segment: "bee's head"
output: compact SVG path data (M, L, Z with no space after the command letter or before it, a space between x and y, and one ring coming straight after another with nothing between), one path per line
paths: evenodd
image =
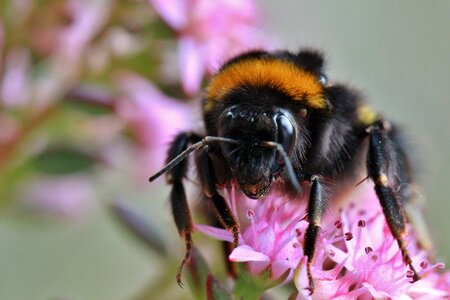
M223 111L219 119L219 136L234 139L240 143L234 144L229 144L225 143L221 145L222 152L227 160L238 183L245 194L250 198L257 199L264 197L269 191L273 179L285 164L285 158L273 147L268 147L266 142L273 142L281 145L288 157L292 154L297 138L297 130L294 117L288 111L280 109L273 109L269 110L243 104L244 105L235 105Z
M269 191L272 181L279 174L286 175L290 159L295 160L293 165L297 166L309 137L312 120L329 112L331 107L325 95L326 78L322 72L323 59L319 52L305 50L295 54L284 51L270 53L262 51L249 52L228 61L212 79L207 88L203 108L207 134L238 140L237 144L228 143L221 146L223 154L227 160L235 178L246 195L255 199L265 196ZM289 179L296 190L300 190L292 167L288 173Z

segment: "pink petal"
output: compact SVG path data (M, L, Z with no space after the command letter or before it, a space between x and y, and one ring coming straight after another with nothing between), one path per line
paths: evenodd
M273 253L275 242L276 237L275 234L273 227L269 225L264 229L263 230L258 232L258 235L256 239L257 241L257 245L255 245L257 249L264 253L267 253L271 258L275 257L274 253Z
M233 250L229 257L230 261L239 262L248 262L249 269L251 273L255 275L260 273L263 270L270 265L270 258L266 255L260 252L256 251L248 245L243 245L238 247Z
M270 258L266 255L258 251L255 251L254 249L247 245L243 245L238 247L233 250L229 257L230 260L236 262L246 262L250 261L263 262L270 262Z
M139 157L137 158L140 165L138 169L140 178L144 178L157 171L163 166L168 146L175 135L180 132L189 129L192 123L191 121L195 109L179 100L171 98L164 94L148 80L135 74L125 72L118 75L116 81L116 85L124 96L117 104L117 112L119 116L129 124L139 144Z
M309 290L301 290L303 291L298 291L298 296L297 294L296 300L308 300L312 299L310 295L308 294L310 294Z
M294 269L296 266L295 262L287 260L283 259L285 260L277 260L273 262L272 263L272 278L275 279L279 278L282 275L289 269Z
M295 239L288 242L290 243L286 243L282 249L276 252L275 261L285 261L291 263L294 269L295 268L299 262L300 259L303 255L303 250L301 246L300 245L295 243Z
M219 228L207 225L198 224L194 224L194 229L204 234L222 241L233 242L233 237L231 233L224 229ZM239 247L235 249L235 250L239 248Z
M348 293L345 294L337 297L333 297L333 300L350 300L359 299L358 297L365 293L367 290L368 289L364 287L360 287L362 288L354 289ZM385 298L379 298L382 299L387 299ZM386 298L389 299L393 299L391 298Z
M418 281L411 285L407 292L410 295L415 298L419 298L425 296L432 297L436 299L442 298L446 299L445 297L450 295L450 286L448 283L446 286L438 287L436 281L442 277L436 276L430 276L423 278L419 281ZM437 276L437 273L432 274ZM439 274L441 276L445 274Z
M333 245L327 245L326 248L327 251L331 251L333 252L333 256L329 255L330 259L339 264L342 264L340 263L345 262L345 266L348 271L353 272L354 268L350 260L347 259L350 257L347 253L346 253L340 249Z
M182 37L179 41L179 59L181 76L182 84L184 90L188 95L192 95L196 94L199 90L203 76L205 72L205 58L203 57L203 53L201 45L196 42L193 38L189 37Z
M94 208L93 204L95 199L95 193L92 182L88 176L80 175L67 175L54 178L42 178L33 182L25 188L24 195L23 204L34 211L48 216L71 220L79 219L85 215Z
M298 295L297 299L311 299L309 290L307 289L309 285L309 280L308 282L306 263L307 257L303 256L301 259L299 264L296 269L294 273L294 284L298 291Z
M330 280L336 280L339 274L342 270L345 264L346 260L343 260L343 261L330 270L326 270L316 269L315 271L314 278L316 278L320 281L325 280L325 281Z
M343 283L341 278L336 280L314 280L315 285L315 289L314 296L317 299L336 299L335 297L339 294L339 290ZM341 298L344 299L346 298Z
M29 72L31 60L31 56L28 50L24 48L13 48L7 55L4 67L3 82L0 82L0 101L5 105L11 107L17 107L25 105L29 101L31 91L29 81L30 81Z
M372 285L366 282L363 282L362 284L369 292L374 298L379 299L389 299L394 295L391 295L388 293L384 291L379 291ZM406 298L402 298L405 299L411 299L409 296L408 298L405 294Z
M250 273L256 275L260 273L266 268L270 265L270 261L249 261L248 263L247 261L250 272Z
M181 30L187 24L188 10L187 5L188 1L182 0L147 0L155 9L158 13L165 21L168 24L175 30Z
M101 2L89 1L69 1L67 4L67 8L73 19L69 26L65 27L60 36L59 53L63 55L63 59L78 59L84 49L88 43L102 28L109 16L110 8L111 7Z

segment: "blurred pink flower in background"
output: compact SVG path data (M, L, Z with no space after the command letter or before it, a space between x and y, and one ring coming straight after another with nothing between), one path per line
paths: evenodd
M29 87L30 83L30 77L31 61L30 52L25 48L15 48L10 50L6 57L6 58L3 70L3 75L0 81L0 101L4 106L11 107L16 107L24 105L30 100L31 92ZM0 45L1 47L1 40Z
M29 50L24 47L15 47L10 49L8 53L4 53L3 45L4 47L5 34L1 18L0 20L0 105L7 107L16 107L24 104L29 100L30 94L29 86L30 67L31 59ZM7 56L3 62L3 55Z
M73 0L65 1L65 6L67 17L71 20L68 24L60 25L49 33L47 31L47 37L54 41L53 48L49 49L49 54L45 71L35 80L34 94L37 105L41 106L61 98L70 89L76 84L81 74L84 70L84 65L87 59L87 52L89 44L105 25L108 20L110 12L109 0L101 0L95 1L83 0L79 1Z
M56 49L57 54L65 63L74 65L79 64L81 58L85 55L85 51L89 43L99 32L103 27L107 21L110 13L109 4L110 0L99 0L95 1L85 0L70 0L66 2L67 13L70 15L71 21L69 25L60 29L59 36L58 46Z
M126 58L135 55L140 51L147 51L145 48L150 41L144 40L139 38L139 34L131 32L125 28L117 26L108 28L102 35L100 39L89 45L89 55L86 57L89 70L96 74L100 74L108 69L110 65L111 60L115 58Z
M252 0L220 0L216 1L204 0L148 0L168 25L172 27L178 34L178 56L183 89L189 95L194 95L198 93L202 79L205 73L213 73L227 59L237 54L247 50L259 48L269 49L273 47L275 43L263 30L261 14Z
M25 188L22 203L25 207L35 212L40 213L46 216L69 220L77 220L84 216L93 209L97 200L94 189L92 185L92 179L86 175L78 174L54 177L41 178L31 183Z
M0 100L5 106L14 107L29 105L34 109L40 110L52 102L60 99L76 84L83 71L89 44L105 25L108 20L110 12L109 0L99 0L95 1L83 0L67 0L60 4L54 3L49 3L41 9L52 20L43 20L28 30L22 39L28 37L31 41L31 45L18 45L8 48L8 52L2 53L5 57L5 62L0 61L0 66L3 70L0 80ZM9 32L19 31L28 25L25 23L33 19L31 12L38 5L25 1L17 1L7 7L12 13L22 14L10 24ZM5 38L4 29L0 23L0 49ZM63 12L56 10L63 8Z
M144 179L146 183L149 175L159 170L164 164L168 147L169 144L177 133L190 129L195 122L195 108L176 99L169 97L163 93L149 81L142 77L131 73L122 73L116 80L118 88L122 95L117 104L117 112L119 116L129 124L133 134L138 143L138 165L139 179Z
M322 231L318 241L314 263L312 269L315 285L314 299L359 299L384 298L423 299L431 296L435 299L449 297L449 274L438 273L444 264L431 264L428 260L425 252L417 248L413 229L408 231L408 249L419 274L424 278L414 283L410 283L411 272L403 262L400 250L387 225L377 198L370 183L365 183L352 194L334 223L334 217L331 213L322 224ZM291 201L272 195L263 200L255 201L242 197L236 200L233 191L227 196L231 207L238 207L233 211L247 212L247 217L239 217L242 234L241 243L229 256L230 261L239 262L248 262L250 272L256 276L270 266L273 281L287 271L291 272L286 281L294 280L299 292L298 299L308 299L306 269L306 259L303 255L303 239L308 223L304 220L305 212L305 201ZM220 240L232 241L232 235L228 231L204 225L195 225L197 230Z

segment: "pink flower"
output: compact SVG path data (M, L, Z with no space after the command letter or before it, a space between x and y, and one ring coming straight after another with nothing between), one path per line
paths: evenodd
M264 33L261 27L261 16L252 0L220 0L216 1L202 0L149 0L159 14L179 35L178 53L183 89L190 95L197 94L205 72L214 72L226 59L246 50L258 48L269 48L273 43Z
M138 143L138 157L140 178L145 178L146 183L149 175L154 173L163 167L168 146L177 133L188 130L191 126L194 113L194 108L188 104L184 104L181 100L171 98L165 95L155 87L152 83L141 77L130 73L124 73L116 79L117 85L123 96L118 102L117 107L117 112L120 117L128 123Z
M235 215L240 215L241 234L240 245L230 254L229 260L236 262L248 262L250 272L255 275L259 274L263 270L270 266L271 270L272 279L277 279L286 272L289 271L288 279L292 279L294 270L303 256L303 250L299 241L299 237L305 231L308 224L304 219L305 215L305 204L292 201L287 201L287 199L270 195L265 199L261 201L250 200L240 195L236 202L234 188L226 195L230 198L230 203ZM211 227L206 225L195 225L197 230L213 237L223 240L232 241L232 236L228 231Z
M93 208L96 196L93 187L91 178L84 175L68 175L64 176L43 178L32 182L25 188L22 203L25 207L46 216L60 218L58 219L76 220L86 215Z
M370 183L364 183L355 190L338 214L329 213L322 224L322 231L318 240L312 272L315 283L315 291L311 299L370 299L374 298L407 299L445 298L449 296L449 274L441 274L439 270L443 268L443 263L431 264L428 260L425 252L415 247L414 232L410 227L408 233L408 249L415 266L423 279L411 284L411 270L403 263L401 253L387 226L383 213ZM241 244L230 254L229 259L236 262L247 262L251 273L257 275L264 269L270 268L274 280L286 272L290 272L286 282L293 279L298 291L298 299L309 299L308 284L306 273L306 258L303 254L303 245L304 233L308 224L304 219L305 213L305 201L289 200L272 195L263 200L255 201L241 197L236 202L232 192L229 200L230 204L238 214L242 233ZM196 225L197 230L221 240L232 241L231 234L225 230L203 225ZM247 215L244 219L241 214L245 211Z
M26 48L14 48L7 55L4 67L2 80L0 82L0 102L7 107L15 107L22 106L28 103L31 95L31 91L29 87L30 83L29 73L31 60L30 53ZM1 39L0 41L0 47L1 45Z
M423 279L411 284L412 273L404 263L396 241L392 236L386 222L377 198L373 192L371 184L366 184L351 204L344 208L334 226L327 226L323 231L318 251L322 252L315 261L313 271L316 291L313 298L322 299L369 299L375 298L416 299L431 297L436 298L448 296L448 285L446 289L439 285L443 277L436 271L443 268L443 264L439 263L433 265L429 262L425 252L416 247L414 231L409 227L407 239L408 250L416 268ZM333 261L336 265L332 270L322 270L326 259ZM307 280L298 278L297 287L307 286Z
M104 26L109 16L110 9L107 1L89 1L85 0L81 1L67 0L67 11L73 21L67 26L60 30L58 47L57 51L66 64L69 63L73 66L77 65L82 57L89 43Z
M78 81L82 73L85 69L83 67L86 62L90 43L100 32L105 26L109 16L111 7L107 1L71 0L67 0L64 4L65 11L70 19L68 24L61 24L48 30L39 31L39 27L34 35L37 36L34 48L41 49L49 48L43 51L50 54L43 64L42 73L33 81L33 94L37 107L45 107L49 102L56 101L66 94L68 89L71 89Z

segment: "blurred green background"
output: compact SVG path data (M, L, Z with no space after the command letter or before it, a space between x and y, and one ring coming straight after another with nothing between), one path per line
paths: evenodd
M173 278L183 249L172 221L167 201L168 190L161 181L151 185L146 183L146 174L136 174L136 153L131 151L133 135L120 120L109 120L109 105L89 106L67 100L57 107L58 113L29 133L21 142L2 170L0 190L2 209L0 217L0 299L16 300L35 299L96 299L101 300L138 299L192 299L191 292L179 288ZM448 231L450 224L449 176L450 162L448 155L450 147L449 114L450 75L450 2L445 0L429 2L415 1L264 1L260 2L266 14L267 26L283 45L293 50L303 46L319 47L327 54L330 80L349 82L362 90L375 108L403 125L414 147L414 154L419 166L418 177L427 199L428 218L437 248L437 259L448 263L450 256L450 243ZM176 47L168 37L171 31L158 23L148 4L142 1L125 1L119 4L111 0L111 27L117 29L124 25L140 43L124 56L114 55L108 66L97 72L70 74L60 83L69 86L75 79L108 87L109 92L121 91L112 75L118 69L131 70L160 84L161 79L153 66L161 61L157 51ZM47 10L36 15L46 15L45 21L31 18L16 35L7 36L7 43L23 44L24 48L50 44L44 31L33 31L69 21L60 19L60 6L51 1L22 1L0 2L0 17L11 24L28 14L27 7ZM30 187L50 178L69 176L73 173L82 177L80 186L67 186L66 194L76 193L88 186L85 196L89 201L82 207L69 207L59 211L46 211L27 202ZM111 205L115 201L126 202L159 229L166 242L165 251L152 250L129 233L114 215ZM32 53L28 59L39 66L33 72L33 81L52 69L44 47L39 54ZM2 114L11 114L16 120L27 120L34 109L9 107ZM101 135L84 135L90 129L106 131ZM7 132L8 120L2 119L3 133ZM61 165L60 161L76 161L76 165ZM115 139L114 133L122 131L125 138ZM172 91L170 83L162 86L163 90ZM10 9L16 4L25 8L21 10ZM90 122L100 116L103 123ZM202 248L212 252L207 243ZM81 212L73 214L75 208Z

